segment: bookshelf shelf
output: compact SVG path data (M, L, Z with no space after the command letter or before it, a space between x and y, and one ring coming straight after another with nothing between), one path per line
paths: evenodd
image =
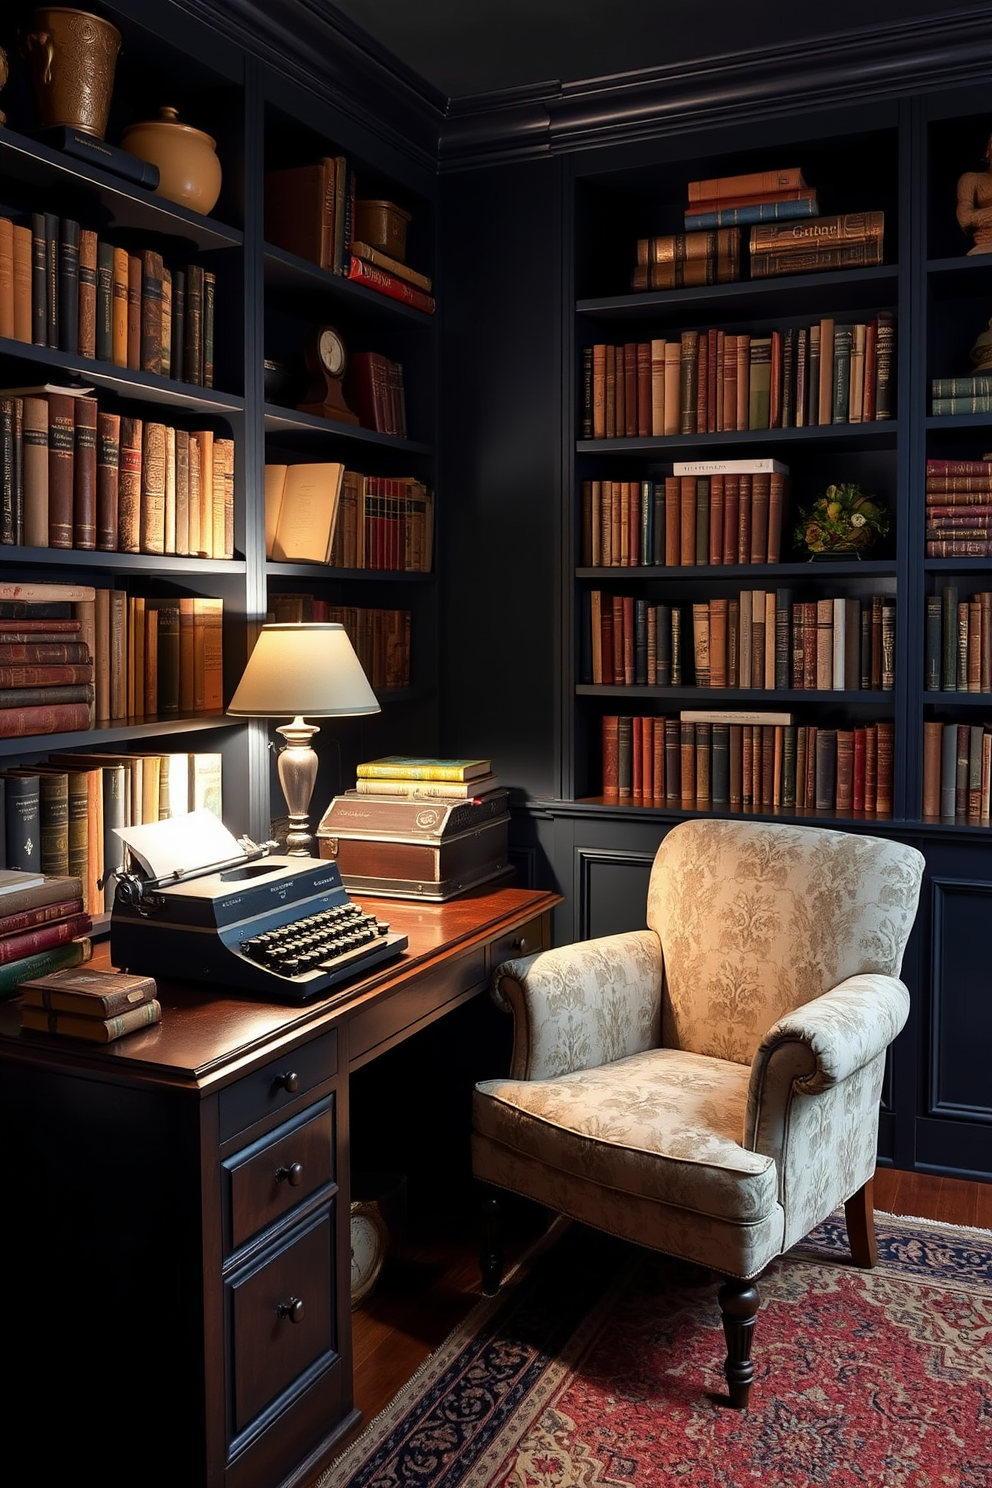
M360 426L353 426L266 404L264 415L265 432L274 434L289 433L300 435L308 434L326 439L329 435L341 441L368 445L405 454L429 456L433 454L433 446L385 434Z
M577 300L575 308L576 315L604 320L637 320L650 317L686 316L689 312L704 314L710 306L718 317L736 320L744 312L767 317L772 305L776 316L797 314L839 302L854 308L866 308L897 293L898 271L892 264L852 271L786 276L761 280L743 280L700 287L651 291Z

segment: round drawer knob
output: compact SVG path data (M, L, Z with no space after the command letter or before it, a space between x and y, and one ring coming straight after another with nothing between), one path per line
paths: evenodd
M291 1298L290 1300L278 1305L277 1312L280 1317L288 1317L292 1323L297 1324L303 1321L305 1316L305 1307L303 1301L297 1298Z
M525 952L527 948L527 942L526 937L522 936L515 939L512 943L512 949L519 953Z
M300 1084L300 1078L297 1073L292 1071L276 1077L276 1082L277 1087L281 1087L289 1093L294 1093L298 1091Z
M302 1181L303 1173L303 1165L297 1161L289 1165L277 1168L275 1176L277 1182L286 1181L293 1187L299 1186Z

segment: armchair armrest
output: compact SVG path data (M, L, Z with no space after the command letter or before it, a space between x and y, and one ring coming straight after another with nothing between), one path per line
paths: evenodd
M820 1095L848 1079L880 1057L905 1025L910 1007L909 991L899 979L885 974L867 973L852 976L817 998L781 1017L763 1037L752 1062L744 1140L744 1146L763 1151L762 1128L781 1125L791 1094Z
M517 1079L545 1079L606 1063L658 1045L662 980L662 952L659 938L654 931L644 930L597 938L503 963L494 973L491 991L496 1005L514 1016L514 1044L510 1076Z

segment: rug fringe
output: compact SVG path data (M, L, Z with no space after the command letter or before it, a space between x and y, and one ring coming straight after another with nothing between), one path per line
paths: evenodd
M910 1214L897 1214L893 1212L877 1210L875 1214L876 1225L880 1221L891 1220L904 1224L911 1224L924 1229L992 1239L992 1229L954 1224L938 1220L933 1220Z

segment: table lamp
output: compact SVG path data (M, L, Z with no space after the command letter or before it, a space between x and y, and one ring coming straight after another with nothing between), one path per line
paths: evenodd
M238 687L226 711L232 716L265 717L293 714L292 721L276 729L287 741L278 754L278 773L289 814L288 855L310 856L313 839L309 829L309 806L316 779L318 760L310 742L320 727L304 722L304 715L319 718L368 715L381 709L343 626L338 623L285 623L263 625Z

